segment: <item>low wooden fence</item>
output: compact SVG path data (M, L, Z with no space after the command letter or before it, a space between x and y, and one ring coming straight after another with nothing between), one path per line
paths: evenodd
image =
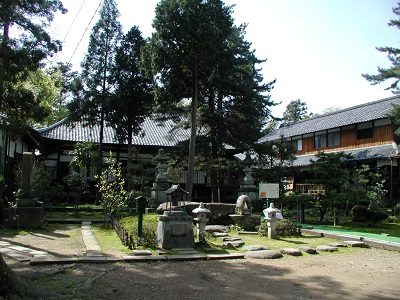
M110 219L110 221L115 231L121 240L122 243L130 249L134 249L136 244L133 235L127 232L123 226L119 223L117 218L115 216L111 216Z

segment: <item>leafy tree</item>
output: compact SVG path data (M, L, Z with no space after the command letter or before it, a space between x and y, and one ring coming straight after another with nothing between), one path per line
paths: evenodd
M308 113L308 111L307 104L299 99L295 100L293 100L286 106L286 110L283 114L283 124L285 125L300 121L304 119L306 119L312 116L312 113Z
M139 29L135 25L123 38L121 44L116 50L115 67L113 70L113 82L115 86L115 95L109 103L108 110L109 114L108 121L115 128L119 142L123 142L127 141L128 147L127 176L128 180L128 190L132 190L133 186L133 151L132 140L133 136L141 131L141 126L147 116L151 113L153 101L152 86L152 80L146 77L140 66L141 49L146 44Z
M88 50L81 65L82 69L80 76L80 84L79 88L75 94L73 101L68 105L71 112L70 119L83 121L85 125L99 125L99 154L102 158L104 133L105 115L107 104L110 100L114 90L112 71L115 65L115 57L117 46L119 45L122 33L120 24L118 20L119 13L114 0L104 0L100 12L100 18L93 28L90 37ZM102 160L99 160L99 172L101 169Z
M25 87L24 83L33 72L40 68L45 58L52 55L60 50L61 46L60 42L51 38L46 29L53 19L54 14L59 11L66 12L60 0L33 0L29 1L15 0L5 0L0 2L0 25L1 29L0 38L0 110L5 113L12 119L18 120L23 123L27 120L32 119L37 121L41 121L49 114L49 110L39 104L38 99L34 95L32 90Z

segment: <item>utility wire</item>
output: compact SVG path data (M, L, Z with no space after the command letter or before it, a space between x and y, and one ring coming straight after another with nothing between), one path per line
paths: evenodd
M83 0L76 14L75 14L74 18L71 23L64 37L62 42L64 43L67 37L70 32L72 27L76 20L86 0Z
M100 7L103 1L104 0L101 0L95 11L90 20L81 37L72 54L68 62L69 63L70 63L72 59L76 52L76 51L80 44L88 29L92 21Z

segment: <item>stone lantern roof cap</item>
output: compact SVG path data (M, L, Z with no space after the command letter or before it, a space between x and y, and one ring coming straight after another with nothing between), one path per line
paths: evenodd
M180 187L179 183L178 185L172 185L168 190L164 191L166 194L171 195L187 195L190 193Z
M269 213L274 212L280 212L280 210L276 208L275 209L274 203L270 203L270 207L265 210Z
M211 211L204 207L204 205L202 201L197 209L196 207L192 212L192 213L196 214L201 213L211 213Z

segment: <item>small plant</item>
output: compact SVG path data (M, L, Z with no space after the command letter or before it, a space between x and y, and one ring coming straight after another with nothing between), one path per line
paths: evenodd
M98 183L97 186L101 195L101 203L104 209L105 214L109 217L121 207L125 203L126 197L126 191L124 188L125 182L123 178L120 164L114 162L110 152L110 157L106 160L106 165L108 165L102 172L98 179Z
M394 214L398 216L400 216L400 203L397 203L394 208Z
M396 216L389 216L386 220L387 222L392 224L396 224L400 223L400 218Z

